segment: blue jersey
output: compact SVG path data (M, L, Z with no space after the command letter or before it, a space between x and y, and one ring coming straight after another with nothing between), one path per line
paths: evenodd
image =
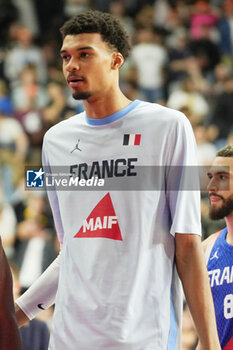
M217 323L218 333L220 341L221 346L223 350L228 350L233 349L233 246L228 244L226 240L227 228L224 228L220 233L211 251L207 267L211 286L215 309Z

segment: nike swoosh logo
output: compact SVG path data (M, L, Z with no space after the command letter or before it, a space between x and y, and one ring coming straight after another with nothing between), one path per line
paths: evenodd
M42 305L44 304L41 303L37 305L38 307L39 308L43 310L45 310Z

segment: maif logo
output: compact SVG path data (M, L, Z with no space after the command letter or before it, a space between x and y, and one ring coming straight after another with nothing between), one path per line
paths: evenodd
M96 206L92 211L86 220L83 221L83 225L74 237L74 238L91 237L95 237L95 238L99 237L122 241L121 231L120 230L117 217L115 212L111 198L109 193L106 194Z
M29 188L39 188L44 187L44 172L41 167L40 170L27 170L26 173L26 187Z

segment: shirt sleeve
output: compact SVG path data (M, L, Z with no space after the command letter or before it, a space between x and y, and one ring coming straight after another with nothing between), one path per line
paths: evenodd
M170 145L170 156L169 165L167 168L167 194L170 210L172 224L171 225L170 232L173 236L177 233L185 233L201 235L200 184L199 177L199 169L197 159L197 152L195 140L191 125L187 118L181 113L177 123L173 128L173 132L169 141Z
M41 310L49 308L50 306L54 304L58 285L59 274L60 258L60 253L57 258L50 265L45 271L32 285L26 292L15 301L20 308L27 316L30 320L34 318Z

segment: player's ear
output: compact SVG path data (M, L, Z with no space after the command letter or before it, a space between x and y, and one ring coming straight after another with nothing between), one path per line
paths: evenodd
M111 68L114 69L118 69L123 65L124 61L124 59L121 53L117 52L114 52L112 56L112 61Z

